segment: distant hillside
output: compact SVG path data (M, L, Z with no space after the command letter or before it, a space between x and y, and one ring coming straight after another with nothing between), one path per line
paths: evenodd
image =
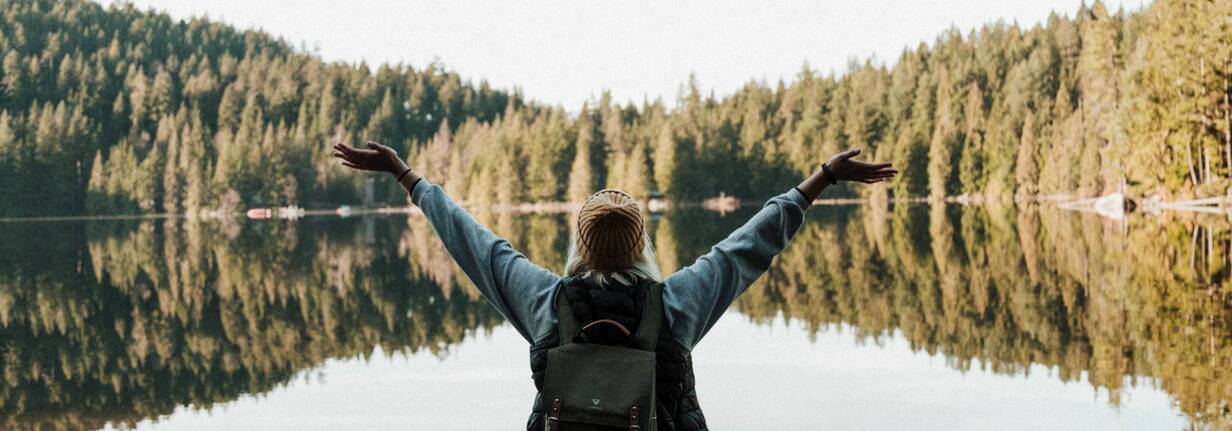
M434 64L424 68L331 64L291 48L285 41L203 19L176 21L164 14L144 12L127 5L106 8L84 1L4 1L0 1L0 55L3 59L0 99L0 209L2 215L64 214L85 212L179 211L225 205L354 200L359 176L339 171L329 159L326 142L335 139L378 139L405 150L408 141L428 139L446 119L458 125L471 118L490 122L509 106L521 108L517 96L472 84Z
M265 34L198 19L183 21L125 6L103 7L83 1L0 1L0 185L0 215L172 212L292 203L308 206L356 202L363 176L338 169L326 150L330 140L379 140L411 155L413 167L473 204L576 199L602 186L620 187L642 196L658 191L673 199L697 199L722 192L755 199L788 187L832 153L853 146L897 163L904 172L889 188L864 192L919 196L981 195L996 199L1035 194L1095 195L1127 186L1132 194L1165 196L1223 194L1232 176L1232 43L1232 1L1160 1L1137 13L1109 12L1100 2L1028 29L998 22L965 34L949 29L932 43L904 51L892 68L871 62L855 63L840 77L803 70L792 83L751 83L734 94L719 98L701 96L693 83L686 83L680 101L622 105L605 96L588 104L579 117L468 81L436 64L423 67L326 63ZM380 202L405 203L397 188L381 187Z

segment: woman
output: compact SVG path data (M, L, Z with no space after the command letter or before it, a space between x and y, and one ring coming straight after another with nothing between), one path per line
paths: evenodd
M826 187L842 180L872 184L892 178L897 172L889 163L868 163L852 160L861 151L854 149L839 153L793 189L770 199L756 215L690 266L662 279L637 201L617 190L603 190L588 198L578 215L576 233L571 241L564 278L533 263L479 223L447 196L442 188L421 178L390 148L369 141L367 149L358 149L338 143L334 154L349 168L390 173L410 194L413 203L419 206L457 263L487 299L531 345L532 378L542 392L547 350L561 344L557 306L560 292L571 316L581 322L610 321L618 324L598 326L578 336L603 344L619 343L637 329L648 286L660 283L663 331L657 336L655 365L656 421L659 430L704 430L706 425L696 397L690 352L737 297L765 271L803 223L805 212ZM527 430L544 430L545 406L538 395Z

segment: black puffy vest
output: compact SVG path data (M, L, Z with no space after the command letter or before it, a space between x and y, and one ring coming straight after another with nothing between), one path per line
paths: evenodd
M660 333L656 347L656 392L657 426L660 431L700 431L707 430L705 419L698 402L695 389L695 381L690 352L674 338L666 325ZM611 284L601 287L587 280L567 277L562 283L559 295L567 295L580 325L599 319L612 319L624 324L629 330L635 332L640 321L646 292L653 281L643 280L631 287ZM551 335L530 347L530 361L533 380L537 390L542 390L544 375L547 365L547 350L560 344L558 331L554 331ZM537 393L531 415L527 424L527 431L540 431L545 429L543 416L534 412L540 411L541 394ZM602 339L606 334L596 333L589 335Z

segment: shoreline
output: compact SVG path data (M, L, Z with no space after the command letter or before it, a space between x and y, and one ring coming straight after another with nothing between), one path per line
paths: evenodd
M980 196L958 195L939 199L917 196L884 199L884 204L931 205L937 204L993 206L1031 204L1052 204L1055 208L1069 211L1095 213L1112 218L1121 218L1129 214L1159 215L1169 212L1232 216L1232 198L1220 197L1166 202L1146 200L1121 212L1110 214L1099 211L1093 206L1100 198L1073 199L1064 195L1016 196L1012 199L991 199ZM205 210L187 213L164 213L7 217L0 217L0 223L169 219L202 220L228 220L232 219L263 220L274 219L291 220L307 217L335 216L344 218L354 216L400 214L412 216L423 215L417 206L398 206L366 207L344 205L334 208L304 209L293 205L285 207L261 207L229 213L218 210ZM738 200L729 196L722 196L700 201L674 202L661 199L644 200L648 214L658 214L674 210L699 208L723 214L741 209L761 205L761 201ZM544 214L576 212L581 206L582 202L549 202L487 205L482 207L459 201L460 206L477 213ZM878 203L878 198L823 198L812 201L812 206L857 206ZM1109 195L1121 200L1120 195Z

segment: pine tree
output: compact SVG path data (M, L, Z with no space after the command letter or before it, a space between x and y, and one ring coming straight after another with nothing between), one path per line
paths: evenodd
M1081 120L1084 133L1080 163L1079 194L1086 196L1099 194L1120 176L1112 171L1119 171L1121 155L1116 151L1110 151L1117 134L1115 121L1116 99L1116 50L1116 27L1101 1L1097 0L1092 6L1089 15L1082 17L1082 48L1077 65L1078 87L1080 94Z
M187 212L194 213L206 207L208 200L208 176L210 169L205 163L206 152L205 145L205 138L198 115L194 112L185 132L181 134L181 147L178 168L184 177L182 206Z
M129 193L135 200L139 210L143 212L154 212L160 209L163 194L161 177L162 169L166 164L160 148L155 145L138 166L134 173L136 176Z
M90 178L88 182L88 189L86 205L86 209L92 213L101 214L111 212L107 187L106 168L102 158L101 151L96 151L91 166L91 171Z
M1070 180L1071 175L1070 165L1072 161L1066 157L1067 140L1065 138L1069 126L1072 109L1068 91L1063 82L1061 87L1057 91L1053 108L1050 114L1051 122L1048 126L1049 133L1046 140L1041 146L1041 162L1040 193L1052 195L1073 193L1074 189Z
M575 156L570 168L569 183L566 195L568 200L572 202L581 202L595 192L596 179L592 169L594 138L593 127L590 122L585 120L589 115L586 109L583 109L579 122L577 136L575 143Z
M653 163L654 178L658 191L667 197L674 199L680 197L682 193L676 180L683 172L680 158L683 156L681 146L674 136L672 125L666 121L659 130L654 144Z
M0 111L0 162L21 163L21 154L16 134L13 125L13 119L8 111ZM5 171L15 168L15 166L11 166Z
M17 187L21 187L21 180L22 172L17 169L24 167L21 146L14 128L14 120L7 110L0 110L0 182L9 186L0 187L0 208L15 208L22 204L23 196L18 192Z
M984 145L985 122L984 97L979 85L973 82L968 90L963 112L965 123L964 140L962 146L958 169L962 192L969 195L974 195L982 193L986 184L985 170L985 163L986 155Z
M928 151L928 186L930 199L936 201L943 199L956 191L957 179L953 177L956 165L954 155L958 146L955 141L956 125L954 102L951 97L951 85L948 70L942 69L939 76L936 91L936 101L937 105L933 129Z
M167 150L164 165L162 171L162 210L170 214L178 214L182 210L181 203L183 193L184 173L180 168L181 159L180 150L180 133L174 133L167 142Z
M1017 186L1016 195L1020 197L1030 197L1038 194L1039 168L1037 158L1038 145L1035 134L1035 116L1033 112L1028 112L1025 120L1022 129L1015 169Z
M0 99L0 110L17 109L26 108L15 103L27 99L26 91L25 74L20 56L16 50L9 50L4 55L2 64L4 74L0 78L0 95L7 96Z
M624 191L635 198L644 200L649 197L651 177L647 158L645 145L639 142L633 147L629 156L624 162L625 174L624 172L625 181L623 188Z
M631 180L625 176L628 174L627 164L628 154L624 152L611 152L607 158L607 164L606 168L607 172L604 188L608 188L624 190L630 186Z

